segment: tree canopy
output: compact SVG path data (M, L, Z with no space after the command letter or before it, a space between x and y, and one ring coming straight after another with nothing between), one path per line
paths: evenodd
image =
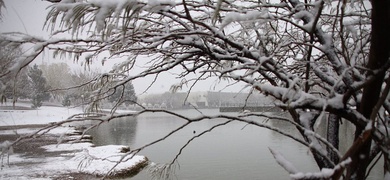
M112 70L90 81L90 88L94 89L91 107L95 106L115 90L133 80L149 76L157 77L162 73L178 67L181 71L176 77L184 80L172 87L173 91L185 84L193 85L211 77L215 77L235 83L242 82L250 89L275 99L275 104L289 113L291 118L268 116L271 120L291 122L300 131L303 141L277 129L249 120L250 116L267 116L262 114L250 113L240 116L220 116L231 120L245 122L263 128L271 129L305 145L310 149L320 169L328 169L330 173L321 173L298 176L296 172L287 167L287 163L278 158L275 159L296 179L338 179L343 176L347 179L364 179L369 172L369 166L378 154L383 154L385 175L390 178L389 135L388 130L390 106L388 95L390 88L388 73L389 66L390 38L390 2L378 0L343 1L309 0L305 1L295 0L270 1L264 0L242 0L197 1L193 0L171 1L139 1L135 0L93 1L64 0L50 6L45 26L54 36L49 39L40 38L21 33L4 34L0 36L2 44L12 44L21 46L26 43L33 43L33 50L20 57L15 65L0 74L1 81L7 81L6 76L16 76L21 69L29 64L46 49L58 56L65 55L79 61L108 61L113 58L122 57L122 62L116 65ZM339 125L341 121L350 121L356 128L355 135L355 141L346 153L341 153L338 149ZM316 126L326 117L327 137L321 137L316 132ZM186 122L183 127L194 122L215 117L203 116L197 119L182 117ZM129 75L140 61L145 65L142 71L134 75ZM136 114L141 114L152 110L144 109ZM109 122L115 115L102 119ZM63 34L72 34L70 38L64 38ZM162 110L161 111L179 116L173 112ZM131 151L138 152L143 147ZM176 162L176 157L170 165ZM171 133L178 131L181 127Z
M110 102L114 102L119 105L124 104L127 106L131 104L135 104L137 101L137 97L136 97L133 84L130 81L125 84L116 88L108 98L108 99Z

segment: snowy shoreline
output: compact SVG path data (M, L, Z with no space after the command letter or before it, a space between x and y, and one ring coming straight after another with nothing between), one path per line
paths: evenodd
M26 107L21 110L11 110L5 106L0 106L0 137L3 137L0 141L1 156L5 159L2 163L2 168L0 171L0 179L55 179L64 174L85 174L100 177L107 175L111 177L134 175L149 163L147 158L139 155L135 155L129 160L117 164L125 155L129 155L126 151L130 147L118 145L101 146L97 147L89 141L80 141L81 137L74 127L60 127L50 131L42 137L47 138L52 138L51 143L41 145L37 148L42 149L43 157L28 156L26 152L18 152L12 153L12 148L8 149L7 144L11 143L16 139L6 140L10 137L25 136L35 132L36 130L52 123L64 120L71 115L81 113L81 109L49 106L43 106L38 110L26 110L30 104L23 103L19 103L17 107ZM21 143L33 144L33 141L25 141ZM53 157L45 154L53 154L57 155ZM9 156L9 164L5 161ZM60 138L61 143L58 143Z

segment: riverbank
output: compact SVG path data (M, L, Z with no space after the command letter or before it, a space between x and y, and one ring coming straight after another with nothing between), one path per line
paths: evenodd
M81 113L81 109L75 108L70 109L62 107L44 106L37 110L33 110L29 109L29 104L18 103L16 110L10 109L9 106L0 106L0 137L1 161L0 179L99 179L107 174L111 177L124 176L130 176L135 174L148 164L148 159L143 156L137 155L129 160L116 165L119 160L125 155L129 148L125 146L117 145L102 146L96 147L91 143L89 136L80 136L81 133L72 127L63 127L57 128L43 135L38 135L28 139L22 140L14 145L10 148L7 147L17 139L24 136L28 136L36 132L36 130L50 123L60 121L65 119L72 114Z

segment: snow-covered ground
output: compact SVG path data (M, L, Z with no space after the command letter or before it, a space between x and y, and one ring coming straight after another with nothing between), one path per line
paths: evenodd
M143 156L137 155L130 159L117 165L117 162L126 154L120 151L126 146L115 145L96 147L91 142L53 144L47 145L41 147L48 153L58 152L58 155L54 156L41 157L27 156L22 153L12 153L6 146L13 141L0 142L0 148L2 151L3 165L0 171L0 179L52 179L57 177L62 174L79 173L87 173L102 176L109 172L116 173L120 173L147 162L147 158ZM13 126L46 124L65 120L68 116L83 112L78 108L71 108L46 106L42 106L39 110L5 110L0 106L0 124L3 128L0 131L0 136L14 135L17 134L19 135L32 133L37 129L9 129ZM60 127L48 133L58 136L71 133L75 131L72 127ZM29 107L29 104L18 103L17 106L22 107ZM9 159L9 165L7 162L7 152L10 152ZM72 136L67 139L77 138L77 136Z
M79 108L69 108L61 107L47 106L43 106L36 110L3 110L2 111L0 107L0 126L7 126L26 125L30 125L47 124L53 122L57 122L65 119L74 114L82 113L82 110ZM31 107L31 105L23 103L17 103L17 107L27 107L25 108Z

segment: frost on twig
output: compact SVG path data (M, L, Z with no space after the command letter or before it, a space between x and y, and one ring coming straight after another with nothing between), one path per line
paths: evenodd
M176 177L175 172L177 168L178 164L179 163L161 164L157 164L155 163L151 165L150 166L148 170L150 173L152 177L152 179L174 179L175 175Z

